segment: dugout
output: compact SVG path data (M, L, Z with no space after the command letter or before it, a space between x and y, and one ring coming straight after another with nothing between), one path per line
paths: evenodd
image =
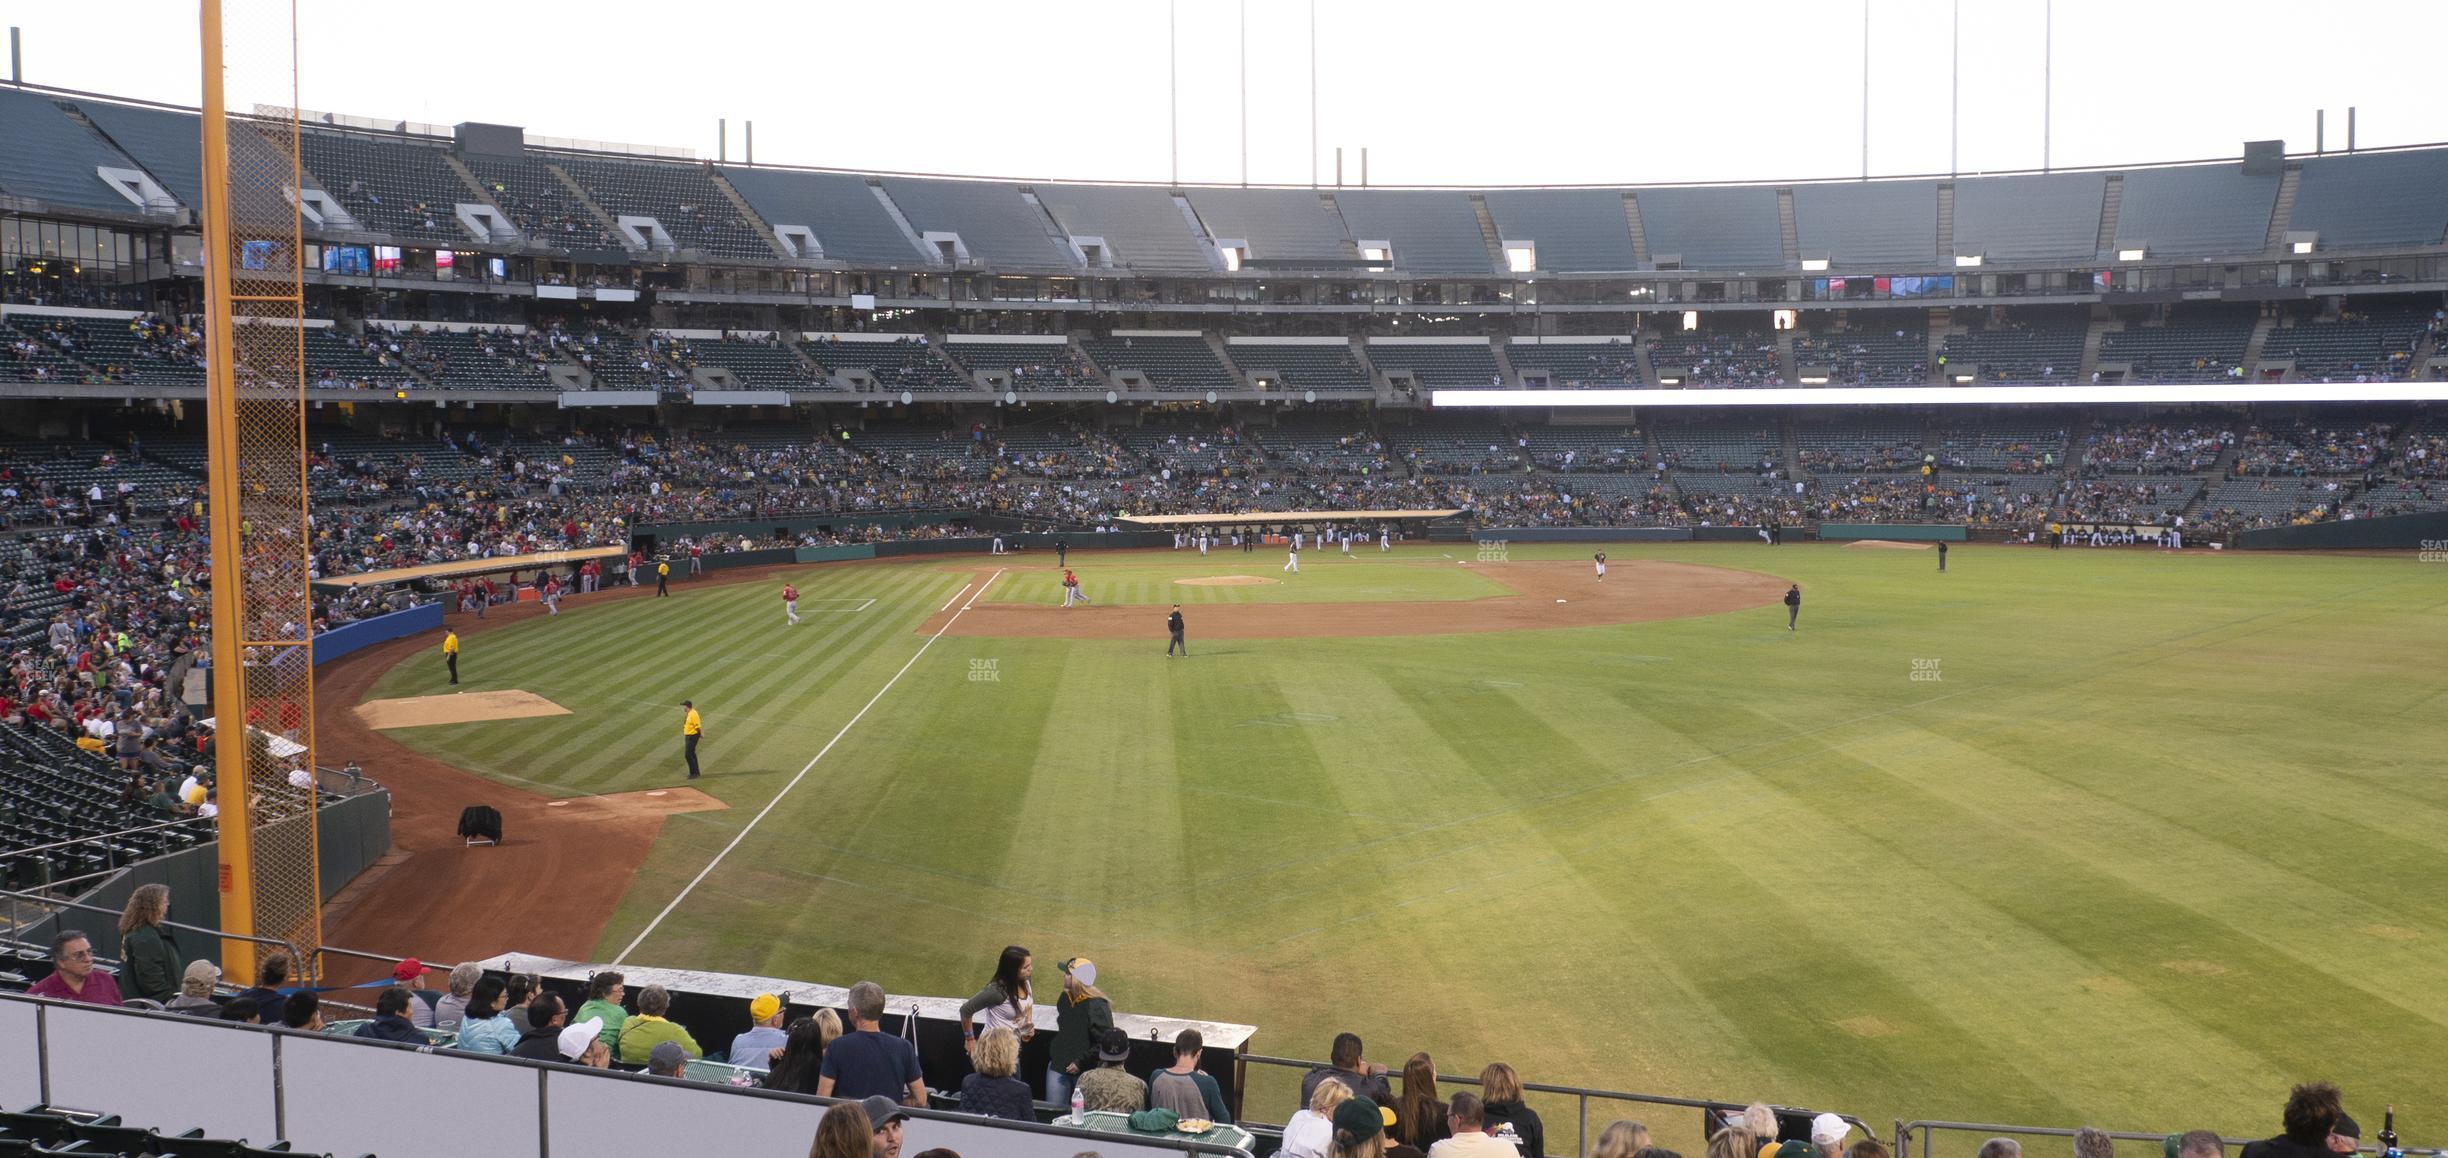
M573 1010L584 1001L588 978L608 968L623 974L627 992L623 1006L634 1015L637 995L648 984L662 984L672 997L669 1019L687 1028L710 1059L727 1056L731 1040L750 1027L748 1004L758 994L772 993L785 998L784 1026L823 1007L837 1011L846 1031L851 1025L846 1009L848 987L799 980L697 971L588 963L511 953L480 961L489 974L534 973ZM1115 1012L1114 1021L1133 1041L1127 1071L1144 1080L1173 1062L1173 1040L1184 1029L1198 1029L1205 1044L1198 1066L1216 1079L1236 1118L1243 1116L1241 1055L1256 1032L1253 1026ZM881 1032L913 1037L930 1089L955 1089L971 1068L960 1034L957 1009L966 997L910 996L889 989ZM1040 999L1035 1010L1036 1034L1023 1048L1016 1076L1028 1082L1035 1097L1042 1101L1046 1057L1057 1026L1052 1002ZM1048 996L1059 991L1060 974L1046 967ZM981 980L993 963L981 962Z

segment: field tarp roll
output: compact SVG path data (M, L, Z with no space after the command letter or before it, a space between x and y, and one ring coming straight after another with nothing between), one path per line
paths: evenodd
M700 560L707 571L790 563L795 562L799 548L769 548L755 550L705 554ZM673 578L685 578L687 559L673 560ZM644 568L640 579L652 578L652 567Z
M875 548L871 543L850 545L796 548L794 561L801 564L873 559L877 556Z
M437 601L351 623L315 635L311 644L312 662L318 665L342 657L365 647L441 628L444 621L442 604Z
M2241 531L2233 536L2230 545L2238 549L2412 550L2441 553L2432 557L2448 557L2448 511L2379 517Z
M1943 541L1962 542L1968 540L1968 529L1962 525L1904 524L1853 524L1832 522L1819 524L1818 533L1821 540L1858 540L1863 539L1929 542Z

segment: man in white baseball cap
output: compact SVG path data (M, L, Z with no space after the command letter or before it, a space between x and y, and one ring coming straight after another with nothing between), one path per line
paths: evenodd
M609 1050L600 1040L604 1020L599 1017L592 1017L584 1021L569 1025L562 1029L556 1042L562 1059L594 1068L609 1068Z
M1851 1130L1849 1123L1835 1113L1821 1113L1813 1118L1810 1129L1811 1143L1821 1158L1842 1158L1845 1146L1845 1141Z

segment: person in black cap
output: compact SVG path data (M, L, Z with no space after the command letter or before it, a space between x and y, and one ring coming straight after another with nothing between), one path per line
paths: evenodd
M879 1158L898 1158L903 1144L903 1122L908 1116L905 1109L891 1099L880 1095L865 1098L861 1104L873 1129L873 1153Z
M1942 573L1946 571L1948 544L1943 540L1937 543L1938 559L1938 571Z
M2341 1109L2327 1139L2327 1147L2331 1153L2353 1155L2359 1150L2361 1137L2358 1123Z
M1108 1027L1100 1035L1096 1051L1098 1067L1080 1076L1077 1087L1084 1108L1088 1111L1136 1113L1147 1107L1147 1091L1146 1084L1123 1068L1130 1051L1130 1039L1121 1027Z
M1057 552L1058 562L1058 567L1067 566L1067 542L1059 537L1054 544L1054 548Z
M1170 639L1167 653L1169 658L1175 654L1175 650L1179 648L1179 654L1186 657L1187 651L1184 634L1185 626L1179 605L1174 605L1167 622Z
M1789 631L1797 630L1799 607L1801 603L1801 593L1798 583L1792 585L1784 596L1783 601L1789 612Z

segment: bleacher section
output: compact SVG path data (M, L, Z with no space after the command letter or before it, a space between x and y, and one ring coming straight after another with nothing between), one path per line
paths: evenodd
M1799 451L1801 469L1812 474L1910 471L1918 467L1923 453L1921 424L1912 420L1865 418L1818 423L1796 421L1793 433Z
M798 226L811 230L825 259L893 268L928 264L877 198L867 178L854 174L802 172L764 168L724 167L721 172L761 218L773 227Z
M1317 261L1346 262L1356 259L1356 250L1341 221L1327 210L1316 192L1297 190L1204 188L1187 191L1208 235L1220 244L1236 240L1247 242L1253 261Z
M1367 429L1365 420L1344 419L1339 421L1323 416L1289 420L1276 426L1259 428L1251 432L1252 439L1273 460L1299 468L1331 474L1355 475L1365 470L1374 474L1385 473L1393 464L1382 443Z
M2350 299L2354 304L2334 321L2303 320L2273 329L2263 346L2262 359L2292 358L2292 379L2312 381L2402 380L2409 376L2412 365L2411 356L2426 335L2436 303L2427 300L2362 302Z
M1356 357L1348 341L1339 339L1330 344L1283 342L1230 342L1226 350L1240 371L1254 382L1262 375L1274 377L1286 390L1363 391L1371 388L1370 372Z
M1065 241L1057 237L1053 221L1014 186L995 182L886 178L883 187L922 239L931 233L957 234L970 259L993 266L1018 270L1068 272L1077 268Z
M137 206L105 183L96 170L102 167L131 168L132 163L92 130L78 123L49 97L0 86L0 193L80 208L121 213L137 212Z
M1111 381L1066 343L984 342L947 342L943 352L972 373L1002 372L1011 374L1015 391L1105 391Z
M135 323L106 319L66 317L48 320L46 324L74 341L69 351L114 381L143 386L194 387L204 383L200 335L187 335L156 320L148 320L140 331Z
M2146 324L2138 319L2105 334L2099 358L2103 366L2120 363L2130 366L2125 381L2144 383L2209 382L2238 377L2256 318L2252 306L2177 306L2161 325Z
M1368 360L1381 371L1409 373L1420 387L1427 389L1485 387L1503 385L1492 349L1483 341L1417 343L1371 339L1366 348Z
M1775 189L1764 187L1725 187L1721 188L1663 188L1636 191L1637 208L1652 260L1664 268L1672 258L1679 269L1780 271L1784 266Z
M1942 425L1925 440L1925 450L1936 455L1943 467L2020 474L2054 473L2065 467L2068 438L2066 427L2043 416L2022 417L2004 414L1975 424Z
M1506 347L1505 355L1526 385L1531 384L1533 370L1546 372L1546 384L1552 388L1621 387L1641 385L1637 348L1626 337L1585 342L1515 340Z
M827 373L843 370L862 370L873 376L879 388L888 391L964 390L971 388L971 380L922 337L912 336L900 340L881 342L819 338L799 342L799 349Z
M1958 181L1955 186L1953 248L1955 254L1979 255L1992 262L2089 259L2095 255L2105 193L2105 176L2095 173L1990 177Z
M192 209L202 205L200 130L198 114L80 99L71 103L120 150L139 164L184 205Z
M1650 465L1643 435L1629 428L1533 426L1521 432L1533 464L1542 471L1570 473L1597 470L1627 472L1644 481L1648 478Z
M2218 482L2201 501L2200 515L2215 525L2232 528L2282 525L2312 519L2318 514L2333 513L2349 485L2332 480L2239 478Z
M1489 190L1483 198L1501 239L1508 244L1533 243L1538 271L1632 271L1638 264L1630 235L1622 193L1614 190L1557 189Z
M490 336L472 332L439 331L403 332L389 335L436 386L452 389L518 389L549 390L557 388L538 362L511 336Z
M682 339L678 356L702 369L720 368L731 371L737 388L800 391L821 388L790 349L773 340L732 337Z
M1415 273L1484 275L1491 272L1492 261L1467 194L1455 191L1343 190L1336 193L1336 203L1355 242L1382 241L1390 243L1396 268Z
M1413 464L1420 471L1437 474L1512 473L1521 471L1525 465L1515 437L1507 434L1498 419L1478 414L1426 414L1413 423L1386 427L1381 431L1384 443L1397 460Z
M1703 318L1705 329L1693 331L1672 330L1647 337L1651 363L1662 384L1670 380L1678 386L1718 387L1769 386L1784 383L1774 336L1764 328L1747 328L1733 321L1711 316Z
M2378 517L2394 515L2448 511L2448 483L2437 480L2393 480L2358 494L2348 505L2360 517Z
M1792 192L1797 243L1803 259L1827 258L1839 269L1888 262L1934 262L1937 258L1937 185L1930 181L1866 183L1854 182L1797 185Z
M565 251L620 251L626 248L552 171L546 162L532 155L512 158L464 152L460 157L485 188L495 205L504 211L529 241Z
M88 372L60 349L56 340L69 334L62 320L29 315L16 315L0 320L0 381L45 381L76 382L82 380Z
M2151 255L2256 253L2263 250L2280 182L2278 174L2246 175L2236 163L2136 171L2124 175L2115 239L2116 249L2143 249Z
M2448 185L2448 151L2425 150L2336 157L2315 157L2304 160L2289 223L2290 232L2316 232L2319 251L2401 245L2431 246L2440 244L2448 227L2448 200L2439 195Z
M406 368L371 355L356 341L325 327L304 328L303 346L308 382L312 384L393 389L410 385L413 377Z
M1756 419L1749 421L1703 421L1660 428L1653 431L1668 466L1680 472L1713 472L1733 474L1755 474L1782 466L1778 461L1780 440L1771 420Z
M2079 368L2088 320L2080 312L2037 307L2016 312L2005 320L1975 319L1966 333L1949 336L1945 343L1943 375L1948 381L1977 365L1983 382L2059 383L2072 381Z
M740 214L713 181L709 167L696 163L631 161L579 154L540 154L541 158L561 166L616 223L623 215L655 218L679 249L700 251L714 256L776 260L776 252Z
M1040 200L1072 238L1100 238L1105 248L1105 263L1120 269L1207 273L1211 268L1207 251L1171 193L1147 187L1042 184L1033 187Z
M1082 344L1089 357L1108 372L1137 371L1145 374L1151 385L1160 390L1236 389L1240 383L1232 370L1218 361L1203 335L1182 336L1141 334L1088 340Z
M88 875L210 841L211 824L131 832L171 820L142 806L120 803L127 778L112 759L77 748L67 736L49 729L0 728L0 881L9 889L26 889ZM48 622L45 614L30 617L37 631ZM28 620L21 617L11 635L21 634ZM78 841L63 848L40 847Z
M300 159L305 170L367 230L448 246L465 246L476 240L456 217L457 204L479 202L479 198L447 164L440 145L398 135L378 137L305 128L298 134Z
M1925 385L1929 382L1927 321L1921 313L1911 313L1892 318L1889 313L1853 315L1854 328L1795 334L1794 359L1798 376L1808 378L1814 369L1826 371L1828 386Z

